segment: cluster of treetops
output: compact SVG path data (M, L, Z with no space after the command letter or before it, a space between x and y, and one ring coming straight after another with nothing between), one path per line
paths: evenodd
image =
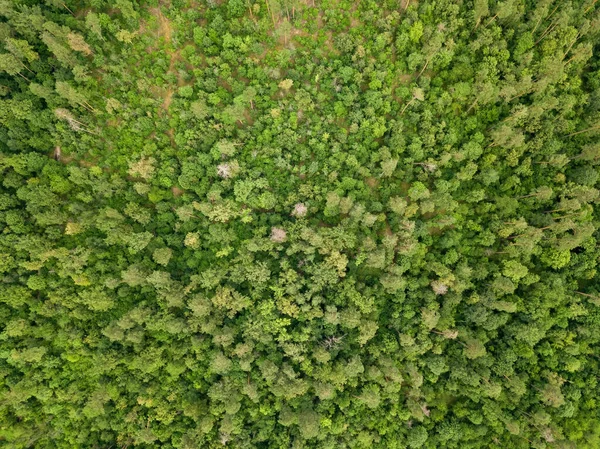
M172 448L597 449L600 445L600 192L600 1L591 0L0 0L0 446L8 448Z

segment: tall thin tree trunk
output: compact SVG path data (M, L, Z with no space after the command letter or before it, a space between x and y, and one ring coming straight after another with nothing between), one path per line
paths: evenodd
M269 5L269 4L268 0L265 0L266 6L267 6L267 10L272 19L273 25L275 29L276 24L274 16Z
M594 130L599 129L600 129L600 125L598 125L593 127L592 127L576 132L567 135L564 137L569 137L583 133Z

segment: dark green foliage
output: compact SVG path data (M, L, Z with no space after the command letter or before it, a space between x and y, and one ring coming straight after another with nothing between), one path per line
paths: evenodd
M599 448L600 444L599 386L600 372L600 284L599 280L600 82L598 5L593 1L321 1L267 0L187 1L0 1L0 443L11 448L503 448Z

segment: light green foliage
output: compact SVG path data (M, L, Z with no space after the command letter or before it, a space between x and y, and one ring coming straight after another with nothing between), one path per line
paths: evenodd
M219 352L212 359L210 366L210 370L215 373L221 374L225 374L230 370L232 366L232 361L223 354Z
M421 38L423 34L424 30L423 23L420 21L418 21L413 24L409 30L408 37L414 42L418 42Z
M430 197L430 192L422 182L418 181L413 184L409 190L408 195L413 201Z
M130 251L133 254L138 253L141 251L149 244L153 237L152 233L145 231L140 233L133 233L129 235L124 236Z
M509 278L516 282L523 278L528 274L528 270L525 266L518 262L513 260L503 261L504 267L502 273Z
M486 353L486 349L484 344L476 338L471 338L466 341L464 352L465 356L469 359L475 359L484 356Z
M546 265L555 269L559 269L564 267L569 264L571 257L571 252L567 250L562 251L554 248L546 248L539 259Z
M153 260L157 263L161 265L166 266L171 258L173 253L171 249L169 248L158 248L160 249L156 249L153 253Z
M378 2L263 0L100 1L0 0L0 441L9 448L307 448L470 448L599 448L600 442L599 406L600 288L598 267L600 152L599 3L592 1L383 0Z
M318 414L310 409L306 409L299 412L298 417L298 424L301 436L306 439L314 438L319 434L320 418Z
M408 446L411 448L420 448L424 445L428 438L428 432L423 426L419 426L410 430L408 436Z

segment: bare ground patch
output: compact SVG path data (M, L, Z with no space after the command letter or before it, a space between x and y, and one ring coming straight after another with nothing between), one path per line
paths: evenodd
M379 180L372 176L365 179L365 183L371 188L376 188L379 184Z
M167 113L172 102L172 98L174 93L172 89L170 88L165 91L165 92L163 96L163 102L161 106Z
M177 197L178 197L184 194L185 192L186 191L176 186L173 186L171 189L174 196Z
M159 27L157 31L158 35L163 37L167 43L170 43L171 41L173 30L171 23L167 17L163 14L160 8L150 8L149 11L157 18Z

